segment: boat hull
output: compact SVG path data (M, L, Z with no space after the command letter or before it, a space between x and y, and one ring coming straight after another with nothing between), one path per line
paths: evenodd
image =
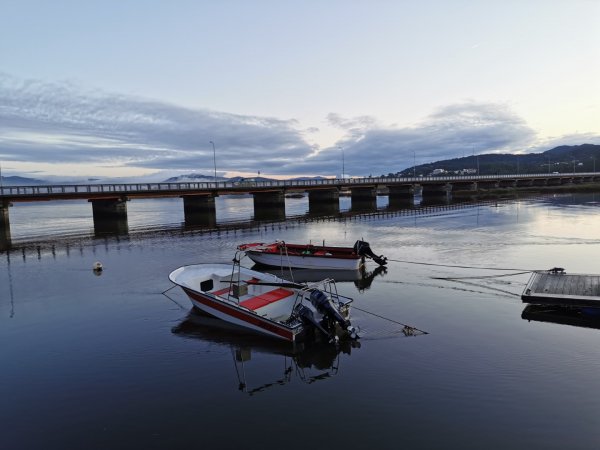
M209 315L245 329L271 337L290 342L294 342L316 335L315 331L320 331L330 340L337 331L332 329L331 325L343 325L346 332L352 329L349 322L350 303L352 299L338 294L334 279L325 279L318 283L307 285L289 282L272 274L260 272L235 265L231 266L220 264L196 264L178 268L169 274L169 279L183 289L195 308ZM327 320L327 325L323 325L323 320Z
M358 270L362 263L362 258L358 256L350 258L337 258L333 256L307 255L290 255L271 253L265 253L260 251L246 250L247 256L253 261L258 264L274 267L286 267L306 269L344 270Z
M232 306L213 297L184 287L185 292L194 306L198 309L210 315L220 319L262 334L292 342L296 340L299 331L285 326L259 316L256 313Z

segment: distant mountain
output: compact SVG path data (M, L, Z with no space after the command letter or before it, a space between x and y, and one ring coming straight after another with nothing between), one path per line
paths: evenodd
M385 174L381 176L412 176L413 174L426 176L433 174L445 175L450 174L479 174L483 175L506 174L558 173L591 172L600 171L600 145L594 144L569 145L559 146L541 153L515 154L482 154L438 161L407 168L399 172ZM155 175L130 178L85 178L77 179L54 176L48 176L44 180L18 176L1 176L0 181L2 186L22 186L64 184L128 183L161 182L160 173ZM189 182L214 182L215 176L192 173L169 178L163 181L168 183ZM217 177L217 181L270 181L274 179L263 177ZM287 180L319 180L327 178L320 176L313 177L292 177Z
M199 174L185 174L174 177L169 178L163 181L167 183L190 182L211 182L215 181L215 177L207 175ZM225 181L229 179L222 177L216 177L217 181Z
M225 178L223 179L226 181L232 182L247 181L257 181L261 182L266 181L273 181L274 179L263 177L258 177L260 176L254 177L243 177L235 176L237 177Z
M600 145L590 144L571 146L559 146L541 153L516 154L483 154L438 161L408 168L400 172L387 174L387 176L410 176L414 174L418 176L456 174L466 173L486 175L501 174L525 174L555 172L561 173L588 172L600 171Z
M214 176L208 176L200 174L187 174L169 178L163 181L167 183L186 182L212 182L215 180ZM227 181L231 182L248 181L276 181L276 179L258 176L254 177L241 177L238 176L230 178L222 177L217 177L217 181ZM290 178L287 180L315 180L326 179L326 177L316 176L314 177L300 177Z
M6 186L23 186L40 185L47 184L47 181L36 179L18 176L1 176L1 185Z
M288 180L297 181L318 180L322 180L327 179L327 177L317 176L312 177L308 177L304 176L305 177L299 177L291 178Z

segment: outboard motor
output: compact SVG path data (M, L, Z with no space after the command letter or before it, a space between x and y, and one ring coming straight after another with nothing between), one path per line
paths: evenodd
M335 341L337 337L333 335L323 327L319 321L314 317L313 311L309 308L301 304L298 304L295 309L296 313L305 324L314 326L317 329L322 332L325 336L329 337L330 341L331 342Z
M319 290L315 289L310 293L310 300L314 307L323 315L339 323L341 327L349 333L352 338L357 338L356 329L351 324L349 320L345 319L334 305L330 298L326 294Z
M369 243L359 240L358 239L354 245L354 250L357 255L365 257L368 257L372 259L377 263L382 266L387 264L387 258L382 255L378 256L374 254L370 247Z

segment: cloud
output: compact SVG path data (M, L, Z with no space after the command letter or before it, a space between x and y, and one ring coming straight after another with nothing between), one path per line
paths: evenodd
M468 102L443 106L415 126L405 127L384 124L371 116L347 117L334 113L327 115L327 124L343 132L342 138L331 147L322 149L306 141L316 129L303 126L294 120L284 120L270 117L246 116L202 109L190 109L160 101L85 89L70 83L49 83L33 80L21 81L0 72L0 160L27 163L36 171L35 164L86 164L92 175L94 167L123 167L211 174L214 168L211 140L215 143L218 172L243 172L290 176L300 174L329 175L341 174L343 165L346 173L355 176L378 175L401 171L412 165L483 153L544 151L552 147L541 148L535 132L505 104ZM579 143L598 141L598 135L580 134L541 143Z
M540 152L560 146L569 145L594 144L600 145L600 137L598 134L590 133L575 133L556 137L554 136L539 140L530 150L533 152Z
M215 142L219 171L254 171L257 167L273 172L281 165L289 164L310 154L314 150L303 138L295 121L252 116L244 116L206 110L192 110L162 102L101 92L87 91L69 83L46 83L38 81L19 81L0 73L0 156L15 161L42 163L87 163L91 165L120 165L147 168L163 168L205 171L211 172L213 165L213 151L209 141Z
M336 115L329 116L334 122L344 125L348 130L348 135L333 148L323 151L316 156L311 163L319 162L326 165L328 160L334 160L335 164L327 166L339 173L341 165L340 147L344 149L344 165L348 174L375 175L386 174L399 171L412 166L416 160L417 165L438 160L456 158L472 154L512 152L529 147L536 137L535 132L519 117L504 105L489 103L466 102L443 107L436 111L416 126L403 128L399 127L369 126L378 122L374 119L362 117L355 119L344 119Z

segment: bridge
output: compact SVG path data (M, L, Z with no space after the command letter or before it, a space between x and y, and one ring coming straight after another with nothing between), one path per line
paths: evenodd
M389 197L390 206L411 204L415 195L421 195L424 201L431 199L447 199L455 192L556 186L600 182L600 172L582 173L496 175L409 177L371 177L363 178L219 182L147 183L117 184L6 186L0 187L0 240L10 242L9 208L13 203L67 200L86 200L91 203L95 231L100 232L127 229L127 201L135 199L177 197L182 198L186 226L210 226L216 223L215 198L221 195L248 194L253 196L255 220L285 220L285 196L300 193L308 193L309 213L338 213L340 191L349 192L353 207L375 207L377 195L384 193Z

